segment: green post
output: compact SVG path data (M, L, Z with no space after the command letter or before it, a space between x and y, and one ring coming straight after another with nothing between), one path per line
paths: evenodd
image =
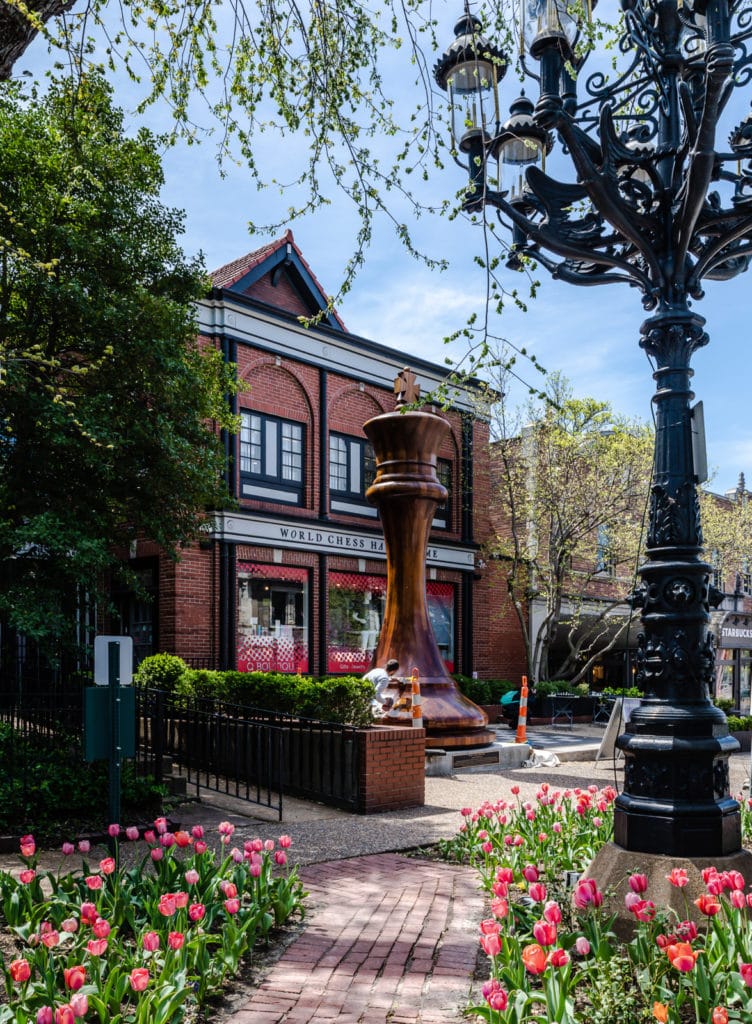
M122 752L120 734L120 713L121 709L120 686L120 644L116 642L108 642L108 679L110 702L110 739L109 762L109 823L119 823L120 819ZM108 845L113 856L117 856L118 845L116 837L109 837Z

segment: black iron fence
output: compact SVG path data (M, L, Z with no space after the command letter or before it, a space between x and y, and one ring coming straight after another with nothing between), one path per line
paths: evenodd
M151 689L139 689L139 756L158 779L165 759L175 765L197 791L203 787L278 809L281 817L282 794L311 799L347 809L357 809L359 799L358 758L357 754L358 730L353 727L304 719L259 709L198 698L186 698Z
M349 726L304 719L253 708L202 699L189 699L150 689L137 688L136 757L138 767L159 781L175 769L192 790L209 789L276 810L281 819L283 794L313 800L345 809L359 809L358 730ZM0 737L0 754L8 781L19 787L26 786L20 753L30 742L51 744L63 736L81 746L84 686L46 690L14 686L0 689L0 722L6 726Z

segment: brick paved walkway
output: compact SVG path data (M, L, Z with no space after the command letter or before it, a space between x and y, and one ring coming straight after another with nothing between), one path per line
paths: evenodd
M482 914L482 898L475 886L475 875L469 869L392 854L382 854L307 866L300 874L309 893L309 921L306 928L277 962L245 1007L233 1014L230 1024L306 1024L310 1022L341 1024L458 1024L468 999L478 946L477 927Z

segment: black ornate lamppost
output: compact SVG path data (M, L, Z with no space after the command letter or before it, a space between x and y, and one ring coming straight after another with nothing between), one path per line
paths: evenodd
M623 27L619 45L625 67L610 80L600 71L584 77L585 51L577 44L590 16L579 0L522 0L517 26L520 72L539 84L536 105L522 94L503 123L498 112L498 84L509 62L502 51L482 36L480 20L468 12L456 23L456 37L435 66L436 82L449 93L453 114L453 148L458 162L470 172L464 209L493 208L512 236L508 266L517 269L532 259L564 282L592 286L621 281L637 288L650 315L642 326L640 344L654 360L656 443L646 560L632 602L642 610L637 682L647 695L617 743L625 757L625 784L616 804L615 841L623 850L701 858L734 854L741 849L739 806L729 795L728 757L737 747L722 713L708 698L714 669L714 639L708 631L709 609L723 598L710 584L711 567L704 560L692 441L693 421L690 358L708 339L703 318L691 310L690 300L702 298L702 279L726 280L747 269L752 251L752 114L732 131L725 148L717 143L718 122L730 96L752 78L752 5L741 0L621 0ZM559 183L541 167L557 136L576 174L574 183Z

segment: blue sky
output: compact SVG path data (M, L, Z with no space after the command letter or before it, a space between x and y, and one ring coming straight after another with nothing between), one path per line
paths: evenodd
M482 306L486 276L472 259L481 246L480 229L465 218L424 217L410 225L418 245L434 256L446 258L450 267L442 273L429 270L410 257L385 224L376 227L365 266L338 310L350 330L379 342L441 363L448 352L441 339L464 324L468 315ZM638 344L640 324L645 317L638 292L623 285L584 289L553 282L540 270L541 289L524 314L509 304L493 326L494 332L533 352L546 369L562 371L571 381L576 394L608 399L618 412L648 420L653 386L649 364ZM741 471L752 485L752 422L748 411L749 341L742 323L752 281L748 273L730 282L708 284L706 298L693 307L706 318L711 343L694 357L696 399L704 401L709 465L713 491L733 489ZM247 222L281 219L294 198L258 190L242 167L229 166L223 179L218 172L212 141L196 146L181 145L165 154L165 202L186 210L185 252L204 251L207 269L212 269L264 243L265 237L248 235ZM336 291L358 227L348 200L332 191L332 206L291 225L297 242L325 290ZM453 196L464 180L460 169L449 163L443 170L433 170L426 194L433 200ZM459 4L439 0L434 7L448 44ZM301 141L281 142L265 137L261 143L279 158L298 151ZM36 72L48 64L44 46L37 44L17 70L28 67ZM502 82L503 109L518 94L518 83ZM522 276L504 270L507 287L524 287ZM539 387L542 378L520 364L521 372ZM746 98L736 105L735 120L744 115L750 104ZM511 389L510 400L524 401L523 388ZM118 102L128 109L128 91L117 92ZM402 87L410 97L411 83L409 73ZM164 111L151 116L157 128ZM462 348L455 346L451 354L461 356Z

